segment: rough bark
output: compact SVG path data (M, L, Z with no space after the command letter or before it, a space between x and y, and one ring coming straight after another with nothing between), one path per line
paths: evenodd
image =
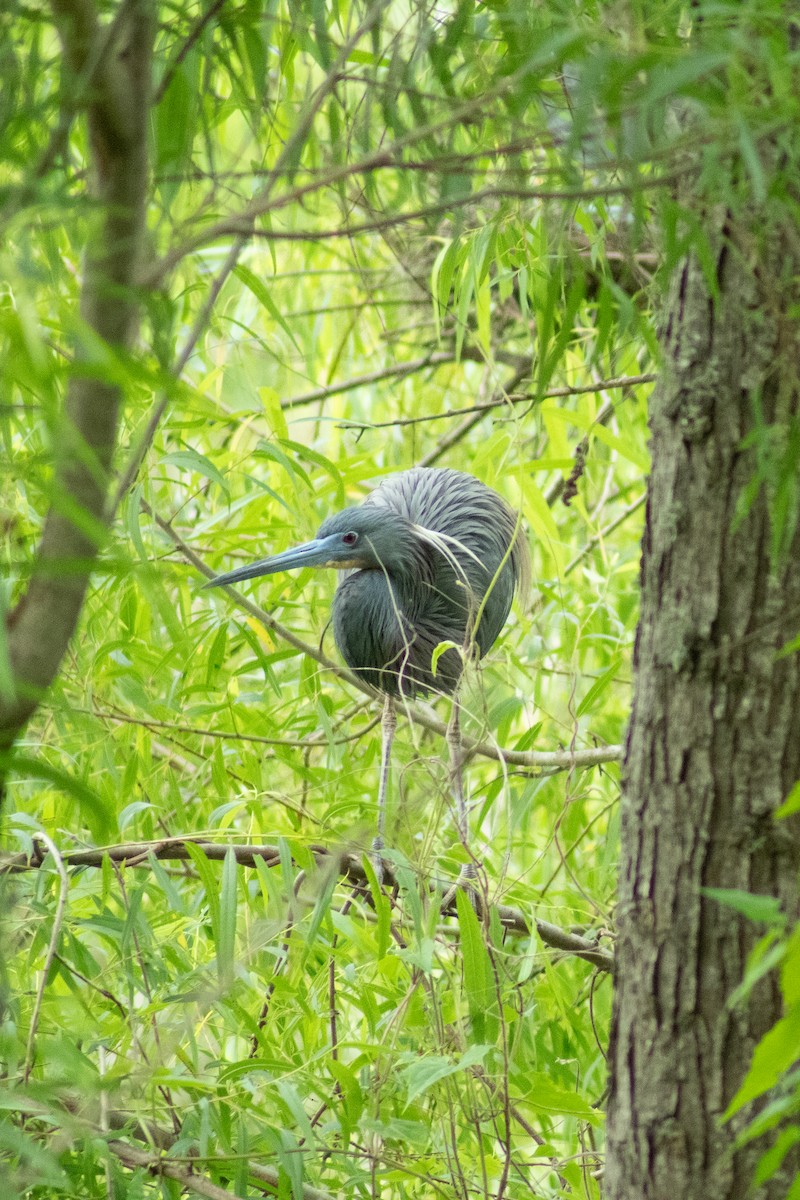
M609 1200L728 1200L746 1196L785 1197L786 1173L758 1192L751 1191L752 1169L765 1148L763 1141L733 1154L736 1125L718 1120L743 1079L754 1045L781 1014L775 979L764 980L744 1007L727 1007L732 991L741 982L748 952L763 930L701 893L703 888L734 888L780 897L789 915L796 915L800 839L797 827L772 817L800 774L800 656L777 654L797 633L800 610L800 534L796 526L776 559L769 486L763 487L746 517L737 521L737 509L763 458L765 437L749 441L759 409L778 449L800 421L800 403L795 238L736 226L723 214L706 221L712 245L718 246L716 299L694 258L676 271L667 302L663 374L651 400L652 466L642 558L642 609L635 656L635 695L626 748L616 982L610 1057L611 1085L605 1194Z
M100 24L93 0L54 0L53 8L65 48L66 70L72 72L72 107L87 109L90 138L93 198L98 210L97 226L86 250L81 297L81 318L112 351L127 350L135 337L138 303L134 287L144 233L145 200L147 192L147 126L153 32L151 0L132 0L122 5L112 26ZM90 571L104 536L107 486L121 399L117 384L79 374L76 366L65 400L62 422L53 440L56 447L51 501L29 586L8 621L8 639L15 694L0 700L0 751L11 746L55 676L79 617Z

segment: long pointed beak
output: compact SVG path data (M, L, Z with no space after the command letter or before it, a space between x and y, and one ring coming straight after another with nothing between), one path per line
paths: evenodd
M211 579L204 587L209 588L238 583L253 578L283 571L306 567L318 567L332 565L333 538L321 538L299 545L277 555L257 561Z

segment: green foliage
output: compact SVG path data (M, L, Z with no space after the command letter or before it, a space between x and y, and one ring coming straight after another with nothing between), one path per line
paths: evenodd
M710 889L709 894L755 921L767 925L767 932L758 941L750 955L744 981L731 997L731 1005L740 1004L777 971L783 1004L783 1015L761 1038L755 1046L749 1068L724 1117L725 1121L736 1120L738 1130L737 1144L742 1145L771 1133L768 1150L760 1157L753 1184L765 1184L781 1167L787 1155L800 1140L800 1072L797 1067L800 1044L800 924L787 929L787 918L772 897ZM800 1177L796 1177L787 1195L792 1199L800 1189Z
M120 1156L120 1140L236 1194L421 1196L596 1197L610 984L587 963L502 927L496 905L591 933L609 922L618 832L616 765L557 771L477 752L468 763L471 827L487 919L459 892L457 919L444 914L432 881L454 879L465 856L455 824L442 739L424 722L400 719L388 825L398 895L354 885L336 868L339 851L365 852L373 831L379 762L375 704L336 674L327 626L333 578L274 575L246 588L250 606L208 591L188 552L216 572L309 538L327 514L363 497L370 480L422 461L471 470L520 508L531 537L535 587L465 691L466 734L516 754L619 745L628 708L647 442L645 401L656 354L652 310L662 278L688 250L709 257L701 230L673 200L670 185L685 168L686 140L670 117L676 100L691 106L704 156L697 186L735 211L746 185L774 196L775 222L792 209L781 168L761 159L762 130L799 124L780 6L766 1L710 11L713 48L691 39L681 5L499 1L439 8L247 1L239 6L160 6L151 146L153 175L140 347L130 359L97 344L79 314L80 263L96 217L85 185L91 163L80 94L44 9L12 4L0 16L0 217L1 221L0 519L9 608L23 591L49 505L63 393L79 370L117 379L127 396L116 469L126 487L62 674L20 742L4 813L6 847L44 862L4 881L8 985L0 1030L5 1079L0 1157L18 1194L145 1197L180 1193L182 1185ZM60 850L140 843L134 863L67 866L67 889L42 834ZM787 1065L785 1029L754 1066L751 1095L771 1086ZM198 845L171 859L169 840L188 837L229 848L220 862ZM585 463L570 507L559 502L579 449ZM275 848L244 866L233 851L250 844ZM780 960L797 966L797 946L787 937ZM9 686L9 664L0 645L0 690ZM776 554L785 540L776 492ZM793 486L789 459L782 459L783 492Z

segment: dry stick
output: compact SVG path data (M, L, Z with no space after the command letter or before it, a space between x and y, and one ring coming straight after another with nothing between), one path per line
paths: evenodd
M642 494L632 502L611 522L601 530L597 531L566 567L564 571L564 576L568 575L594 548L600 542L606 538L645 503L646 495Z
M223 861L227 853L231 854L239 866L254 867L257 859L262 859L268 868L280 865L280 847L272 844L238 846L212 842L199 838L174 837L152 842L135 842L95 849L72 851L61 856L65 867L100 867L106 858L112 862L134 866L148 866L148 858L152 857L160 861L191 861L187 843L199 847L210 861ZM506 905L492 905L502 926L511 932L529 936L534 929L544 943L552 948L577 956L603 970L612 970L613 955L581 935L539 919L530 920L521 910ZM308 848L320 866L336 861L339 874L357 884L369 887L369 879L364 867L362 854L343 850L335 851L322 844L311 844ZM37 849L32 857L22 853L0 857L0 874L13 874L41 868L45 858ZM451 885L449 881L430 879L427 884L432 890L446 892ZM392 866L387 862L384 866L386 880L392 885L396 882Z
M284 230L262 228L254 231L254 236L270 242L311 243L342 239L351 240L363 234L380 233L416 221L442 217L456 210L470 207L484 201L506 199L549 201L553 200L568 201L618 196L674 186L690 170L686 168L658 177L648 177L631 184L622 183L578 189L555 189L504 187L490 187L411 211L335 228ZM153 270L142 282L149 287L156 286L162 270L172 269L174 262L211 240L211 231L207 230L188 241L185 246L166 259L164 266ZM252 216L235 216L216 223L212 228L214 241L221 237L241 236L248 223L257 219ZM282 207L278 202L263 211Z
M187 1168L180 1166L181 1162L219 1161L219 1157L202 1159L190 1152L181 1158L166 1158L152 1152L152 1146L166 1152L176 1144L176 1135L155 1123L118 1110L111 1110L106 1115L106 1128L99 1128L85 1119L81 1113L86 1098L61 1096L61 1103L65 1111L78 1118L79 1129L89 1135L99 1134L105 1142L108 1129L126 1133L151 1147L150 1152L141 1151L116 1138L107 1142L110 1150L125 1165L131 1168L143 1168L155 1176L165 1176L178 1180L186 1189L214 1200L229 1200L233 1194ZM278 1190L280 1179L279 1170L248 1160L248 1171L251 1176L271 1189L270 1194ZM301 1184L302 1200L335 1200L331 1193L308 1184ZM47 1107L28 1097L22 1110L25 1116L46 1117L50 1111Z
M564 492L567 481L565 477L559 474L544 493L544 498L547 505L552 507ZM608 401L601 409L593 423L592 428L597 425L605 425L614 411L614 405L613 401ZM640 376L638 382L652 382L657 377L653 376ZM596 385L588 390L598 390ZM610 386L607 380L605 387ZM588 430L587 436L592 431Z
M357 740L373 730L380 722L380 716L371 718L364 727L352 733L328 739L326 735L316 734L304 739L272 738L266 736L245 734L234 730L217 730L134 716L120 712L102 711L96 708L90 709L74 705L70 711L96 717L100 720L114 721L141 727L151 730L160 729L172 731L183 734L256 744L307 749L324 748L329 745L338 746Z
M433 449L420 460L419 466L430 466L435 462L458 442L477 424L483 419L484 409L469 415L443 438L437 444ZM509 403L509 396L529 373L530 367L529 363L518 368L511 377L507 384L501 387L492 399L496 404L490 403L490 407Z
M641 179L635 184L620 183L580 189L555 189L525 188L502 186L485 188L461 197L452 197L445 201L404 213L398 213L353 225L342 226L337 228L288 230L258 229L256 236L270 242L315 242L342 239L350 240L367 233L379 233L415 221L441 217L455 210L467 208L484 201L506 199L552 201L576 201L632 194L674 186L689 169L685 169L660 176ZM220 223L218 235L236 235L241 232L242 219L236 219L228 223Z
M180 1165L173 1159L141 1150L118 1140L112 1140L107 1143L110 1150L126 1167L144 1169L155 1177L163 1176L177 1181L184 1188L210 1200L229 1200L239 1194L213 1183L204 1176L199 1175L190 1168ZM277 1192L280 1182L279 1171L248 1162L248 1173ZM334 1200L332 1193L301 1183L301 1194L304 1200Z
M357 422L344 419L337 424L339 428L372 430L384 428L395 428L487 412L495 408L551 398L559 398L595 392L601 387L605 389L618 388L653 382L657 377L653 374L643 374L638 376L628 376L604 380L597 384L560 387L544 391L539 398L531 394L508 394L502 397L469 406L421 416L380 422ZM327 391L318 389L324 395L349 389L350 383ZM462 359L467 358L484 360L486 356L473 354L468 355L462 354ZM415 369L426 366L430 360L416 360ZM306 401L304 396L292 401L285 402L287 406ZM508 361L510 356L495 355L496 361ZM521 356L515 356L515 361L520 364L524 361ZM449 356L442 361L454 361L453 356ZM531 368L531 360L527 358L527 368ZM351 386L360 386L358 381ZM596 423L601 423L599 414Z
M520 768L546 772L587 767L618 760L622 755L622 746L614 745L570 751L518 751L498 748L489 743L464 737L463 746L468 755L478 754ZM351 672L339 665L313 646L304 642L264 610L247 599L233 587L227 585L226 590L240 608L252 615L273 633L338 677L371 698L376 700L379 694L363 683ZM214 574L165 519L161 517L142 499L142 508L154 520L192 565L208 578L213 578ZM415 723L442 736L446 734L446 723L428 715L419 707L409 704L403 706L403 713Z
M291 409L313 403L363 386L367 386L391 378L401 378L428 368L457 362L454 347L452 350L432 352L419 358L394 364L359 376L355 376L338 384L324 385L308 392L282 401L281 408ZM486 357L477 346L462 349L461 360L484 362ZM516 355L498 354L496 359L514 365L525 363L530 367L530 357ZM381 428L385 425L408 423L403 421L394 423L364 423L363 428ZM343 421L342 427L362 427L360 423ZM449 414L439 414L443 417Z

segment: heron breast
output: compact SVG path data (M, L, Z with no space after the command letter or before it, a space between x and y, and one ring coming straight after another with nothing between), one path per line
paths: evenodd
M432 655L437 645L443 640L457 640L457 630L429 628L419 604L419 597L408 596L402 584L380 571L357 571L345 577L338 586L333 604L333 630L338 649L350 668L373 687L392 695L412 696L419 692L453 690L460 674L460 657L456 651L448 650L438 659L436 677L432 671Z

